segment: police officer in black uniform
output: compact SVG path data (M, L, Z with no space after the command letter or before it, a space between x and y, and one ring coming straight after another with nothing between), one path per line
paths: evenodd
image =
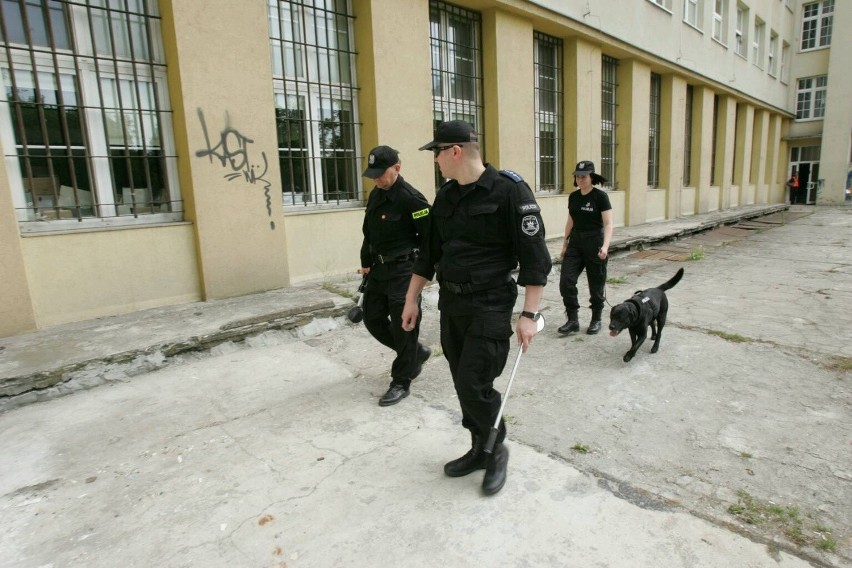
M568 318L565 324L558 329L560 334L569 335L579 331L578 311L579 307L577 284L581 272L585 269L590 295L591 321L586 333L591 335L599 332L601 328L601 318L605 300L604 292L607 275L608 252L613 232L612 209L607 193L593 186L605 183L606 179L596 173L594 163L588 160L577 163L574 173L574 185L579 189L570 194L568 206L569 212L565 227L563 246L560 255L561 262L560 291Z
M483 449L501 407L501 394L493 388L493 381L503 372L508 356L512 331L512 314L518 293L518 284L526 287L524 305L516 327L518 342L525 352L535 335L539 304L551 265L540 209L529 187L518 174L483 163L479 151L478 136L471 125L462 121L447 121L437 127L434 140L419 149L432 151L444 177L450 179L438 190L431 213L432 225L430 243L421 253L426 263L415 266L403 314L403 326L412 330L419 316L419 293L436 272L440 287L441 345L449 365L462 413L462 426L471 432L471 450L444 466L445 475L456 478L485 468L482 490L485 495L496 494L505 484L509 450L502 443L506 434L505 424L501 422L493 452L490 456ZM511 273L519 264L517 283Z
M361 266L358 272L367 276L363 307L365 326L373 337L397 353L391 368L391 382L389 388L379 401L380 406L391 406L408 396L411 381L421 373L423 363L431 356L431 349L418 343L420 318L409 330L403 330L401 316L412 272L418 266L420 271L428 269L426 262L418 257L418 251L427 244L430 232L429 203L421 193L405 181L400 174L401 166L397 151L387 146L378 146L371 151L368 158L368 166L363 175L374 180L375 186L368 199L362 228L364 237L360 252Z

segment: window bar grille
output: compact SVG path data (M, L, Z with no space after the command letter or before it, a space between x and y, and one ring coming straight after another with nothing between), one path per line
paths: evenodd
M687 85L685 97L684 145L682 183L683 187L691 187L691 170L692 148L692 135L693 109L694 89L692 85Z
M660 75L656 73L651 73L650 82L650 110L649 108L650 119L648 169L648 177L647 182L649 187L654 188L659 187L659 166L660 150L659 143L661 115L661 87L662 79Z
M141 212L175 211L176 197L172 192L164 144L171 131L164 131L164 117L171 112L162 108L158 77L166 67L155 60L159 38L154 36L153 23L158 17L156 3L149 0L124 0L103 5L65 0L39 2L35 11L32 2L6 0L0 8L5 51L12 95L9 100L25 191L30 190L33 214L39 217L42 211L51 212L54 218L104 217L118 214L113 204L118 202L119 176L114 162L123 161L130 187L131 211L136 218ZM34 97L29 132L38 131L44 150L34 151L39 145L29 139L19 76L21 64L24 72L31 74ZM123 147L110 145L109 110L120 126ZM114 81L116 103L111 109L106 107L105 78ZM9 36L8 18L15 16L21 21L20 41ZM54 202L41 206L34 190L36 177L47 173L47 180L39 180L41 195L52 198ZM91 129L100 115L104 144L93 142ZM98 177L92 165L99 160L108 177ZM136 199L135 185L145 186L144 198ZM118 35L126 34L124 53L120 53ZM98 42L97 28L105 32L104 42ZM91 194L89 203L83 203L81 191ZM132 127L136 139L131 141L127 131ZM43 173L35 173L34 160L38 163ZM104 202L103 196L112 193L114 199ZM52 76L54 85L45 84ZM160 148L151 145L156 138ZM152 169L157 166L157 181ZM101 52L108 47L111 54Z
M712 132L710 164L710 186L716 186L717 166L716 160L717 154L718 134L719 112L719 95L714 95L713 105L712 126Z
M602 137L601 160L601 175L607 179L611 188L617 189L616 171L617 129L617 72L618 60L606 55L602 55L602 134L606 135Z
M52 152L46 122L45 105L39 102L39 95L43 92L40 86L39 72L34 47L35 43L32 38L33 29L29 20L30 15L24 0L20 0L21 15L24 27L25 37L28 47L28 53L32 70L35 108L39 123L39 127L45 151L45 157L53 203L56 205L59 188L55 184L55 173L53 165ZM36 200L34 178L30 178L30 182L34 205ZM24 152L31 169L31 158L29 148L25 147ZM61 79L57 73L57 89L61 92ZM49 35L49 44L53 48L53 37ZM24 131L24 124L20 123L19 130ZM54 208L55 214L59 215L58 208Z
M485 156L482 84L481 14L438 0L430 0L430 44L437 57L432 59L434 128L443 121L462 119L471 124L479 135L480 152ZM435 168L436 187L444 182L436 163ZM469 25L470 37L466 38L460 33L465 25Z
M535 87L535 117L537 160L535 190L561 191L564 189L562 168L563 128L562 40L536 31L533 38L536 43L534 54L534 60L536 82ZM545 127L549 127L550 137L544 138ZM542 52L550 52L546 62Z
M68 127L66 112L62 109L67 108L64 91L61 86L60 68L53 27L53 22L50 17L48 4L43 4L42 8L50 45L57 86L57 98L60 122L63 137L65 141L65 153L73 189L77 187L76 167L72 155L70 131ZM59 194L60 188L55 187L56 178L49 165L50 179L54 180L54 214L60 219ZM74 198L75 210L78 221L82 221L82 212L74 189ZM51 148L45 133L46 148ZM52 160L48 151L48 162L52 163ZM46 121L42 121L43 127L46 131ZM34 74L38 73L34 65ZM78 109L81 101L77 100ZM81 89L77 88L78 94Z
M332 6L279 0L270 6L270 15L275 18L279 38L271 38L273 46L281 60L282 79L274 79L283 94L283 103L278 105L279 135L279 159L282 164L282 187L285 203L289 198L295 203L302 189L304 205L320 201L340 203L358 198L358 166L356 152L356 110L353 57L349 24L353 17L346 2L335 1ZM295 155L293 144L299 137L301 158ZM282 15L288 15L290 35L288 39ZM340 31L345 28L346 45L341 45ZM294 72L292 76L287 73L291 60ZM328 186L326 191L318 187L311 190L312 185ZM309 17L314 21L309 29L307 21ZM317 76L313 78L312 71L315 66ZM314 37L314 43L309 43L309 37ZM287 55L292 50L292 58Z

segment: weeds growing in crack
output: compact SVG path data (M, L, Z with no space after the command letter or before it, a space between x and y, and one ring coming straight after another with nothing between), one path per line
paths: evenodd
M770 531L779 531L798 546L810 546L823 551L836 552L837 542L832 536L832 529L821 523L811 513L803 514L797 505L782 506L772 502L759 499L742 490L737 491L738 502L729 506L727 512L745 523Z

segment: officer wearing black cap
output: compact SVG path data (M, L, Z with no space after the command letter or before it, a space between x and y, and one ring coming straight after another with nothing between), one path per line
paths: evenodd
M378 146L370 152L363 176L374 180L375 186L368 199L362 229L364 237L360 252L361 266L359 273L368 275L363 304L365 326L373 337L397 353L391 368L391 382L389 388L379 401L380 406L394 405L408 396L411 381L420 374L423 364L431 355L431 349L418 343L420 318L409 330L403 330L401 316L412 271L417 267L421 270L428 270L424 260L418 257L418 251L426 245L430 234L429 203L421 193L405 181L400 174L401 166L397 151L387 146Z
M578 312L579 308L577 282L581 273L585 268L590 294L590 302L592 313L591 321L586 334L597 334L601 328L601 317L605 300L604 291L607 274L608 253L613 231L612 208L606 192L593 186L605 183L606 179L596 173L594 163L590 161L580 161L574 170L574 186L580 189L570 194L568 205L569 213L565 227L563 246L560 256L561 262L560 291L568 318L565 324L558 328L559 333L569 335L579 331Z
M479 151L478 136L471 125L461 121L449 121L438 125L433 141L419 149L432 151L443 176L450 179L438 191L431 211L432 231L429 246L421 252L426 263L415 267L403 314L403 326L411 330L419 317L419 296L424 286L437 273L441 319L441 345L449 366L462 412L462 424L471 434L471 449L465 455L446 464L443 471L450 477L463 476L485 468L482 490L485 495L495 494L504 486L507 473L508 451L503 443L506 433L505 424L501 422L493 453L489 455L483 449L499 413L502 395L493 388L493 382L502 372L507 360L512 332L512 314L518 293L517 284L526 287L523 310L516 325L518 342L525 352L535 335L540 301L551 266L540 209L529 187L518 174L483 163ZM516 284L511 272L519 266Z

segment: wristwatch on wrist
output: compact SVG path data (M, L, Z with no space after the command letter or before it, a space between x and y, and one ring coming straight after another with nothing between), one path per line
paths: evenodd
M541 318L541 314L540 312L536 312L522 311L520 314L521 317L526 317L531 319L535 321L537 321Z

